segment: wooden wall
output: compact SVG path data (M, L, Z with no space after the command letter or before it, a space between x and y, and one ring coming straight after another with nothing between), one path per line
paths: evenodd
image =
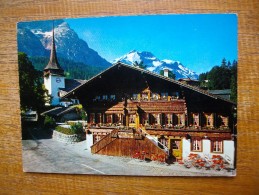
M145 157L151 159L151 154L166 156L166 153L153 143L148 138L144 137L143 139L125 138L118 138L106 146L98 152L96 153L99 154L111 156L124 156L133 157L137 153L142 153L143 151L146 153Z
M138 194L144 194L148 193L157 194L255 194L259 191L259 92L259 75L258 71L259 59L259 0L140 0L136 1L124 0L48 0L43 1L35 0L0 0L0 72L0 125L0 194L69 194L74 193L97 194L115 194L119 193ZM238 13L238 22L239 38L238 47L239 51L238 78L238 149L237 176L233 178L195 178L173 177L143 177L76 175L23 173L22 166L22 158L19 107L19 93L17 63L16 22L21 21L64 18L65 17L81 17L111 15L124 15L166 13L225 13L227 12Z

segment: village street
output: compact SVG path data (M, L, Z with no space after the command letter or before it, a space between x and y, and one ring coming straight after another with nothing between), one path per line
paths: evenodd
M147 162L125 157L115 157L92 154L89 150L86 149L86 141L73 144L68 144L59 142L51 138L51 132L47 133L46 131L34 128L34 129L29 130L26 140L22 140L23 150L23 168L25 172L35 172L56 173L79 174L117 175L136 175L171 176L232 176L233 173L224 171L206 170L199 170L193 167L188 169L181 165L175 164L169 165L156 162Z

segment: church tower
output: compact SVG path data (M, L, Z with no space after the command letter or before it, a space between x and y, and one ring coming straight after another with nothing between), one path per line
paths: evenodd
M44 69L43 74L44 72L44 83L45 87L48 91L48 94L52 97L50 105L58 105L60 102L59 93L59 89L64 88L65 88L65 78L64 71L59 64L58 61L56 53L55 43L54 34L54 26L53 24L52 41L52 45L50 59L47 65Z

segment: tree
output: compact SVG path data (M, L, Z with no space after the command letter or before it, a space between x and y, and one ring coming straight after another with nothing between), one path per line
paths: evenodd
M230 99L235 102L237 102L237 61L234 60L232 64L231 71L231 81L230 86L231 92Z
M235 59L232 64L224 58L223 59L221 65L222 66L214 66L209 72L205 73L201 73L199 77L200 82L201 82L201 87L205 87L202 84L203 80L208 80L208 89L213 90L227 89L231 89L231 92L230 99L235 102L237 101L237 62Z
M47 91L44 87L42 79L42 72L35 70L32 64L25 53L19 52L18 55L19 76L20 92L20 98L21 110L24 111L31 109L35 110L40 111L44 108L46 101L50 98L46 95Z
M134 61L133 64L133 66L138 67L142 69L145 69L146 67L146 65L144 65L143 61L137 62L138 61Z
M228 65L226 60L224 57L221 64L221 66L215 66L209 71L208 76L208 87L210 90L219 89L228 89L230 88L231 72L231 66Z
M200 87L204 89L207 89L208 87L208 83L207 85L208 79L208 72L204 73L202 73L199 75Z
M227 62L225 58L223 58L221 63L221 67L227 67Z

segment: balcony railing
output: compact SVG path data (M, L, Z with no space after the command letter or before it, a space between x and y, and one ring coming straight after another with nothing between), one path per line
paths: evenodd
M151 102L149 101L153 102L166 101L175 101L182 100L184 99L180 99L177 97L170 97L166 96L166 97L157 98L153 98L151 97L150 99L146 98L142 98L138 99L140 98L131 97L130 100L134 102Z
M155 124L157 125L145 125L145 128L148 130L154 130L177 131L193 131L210 132L229 132L232 130L229 127L225 126L217 127L207 126L203 127L197 126L191 126L175 125L176 126L170 125L159 125Z
M193 126L175 125L170 124L168 125L163 125L157 124L151 125L147 124L143 126L148 130L173 131L191 131L210 132L230 132L231 130L229 127L225 126L216 127L210 126L203 126L205 127L197 126ZM91 124L89 127L93 129L122 129L126 130L127 129L131 129L131 127L129 127L125 126L120 123L104 123L100 124Z

